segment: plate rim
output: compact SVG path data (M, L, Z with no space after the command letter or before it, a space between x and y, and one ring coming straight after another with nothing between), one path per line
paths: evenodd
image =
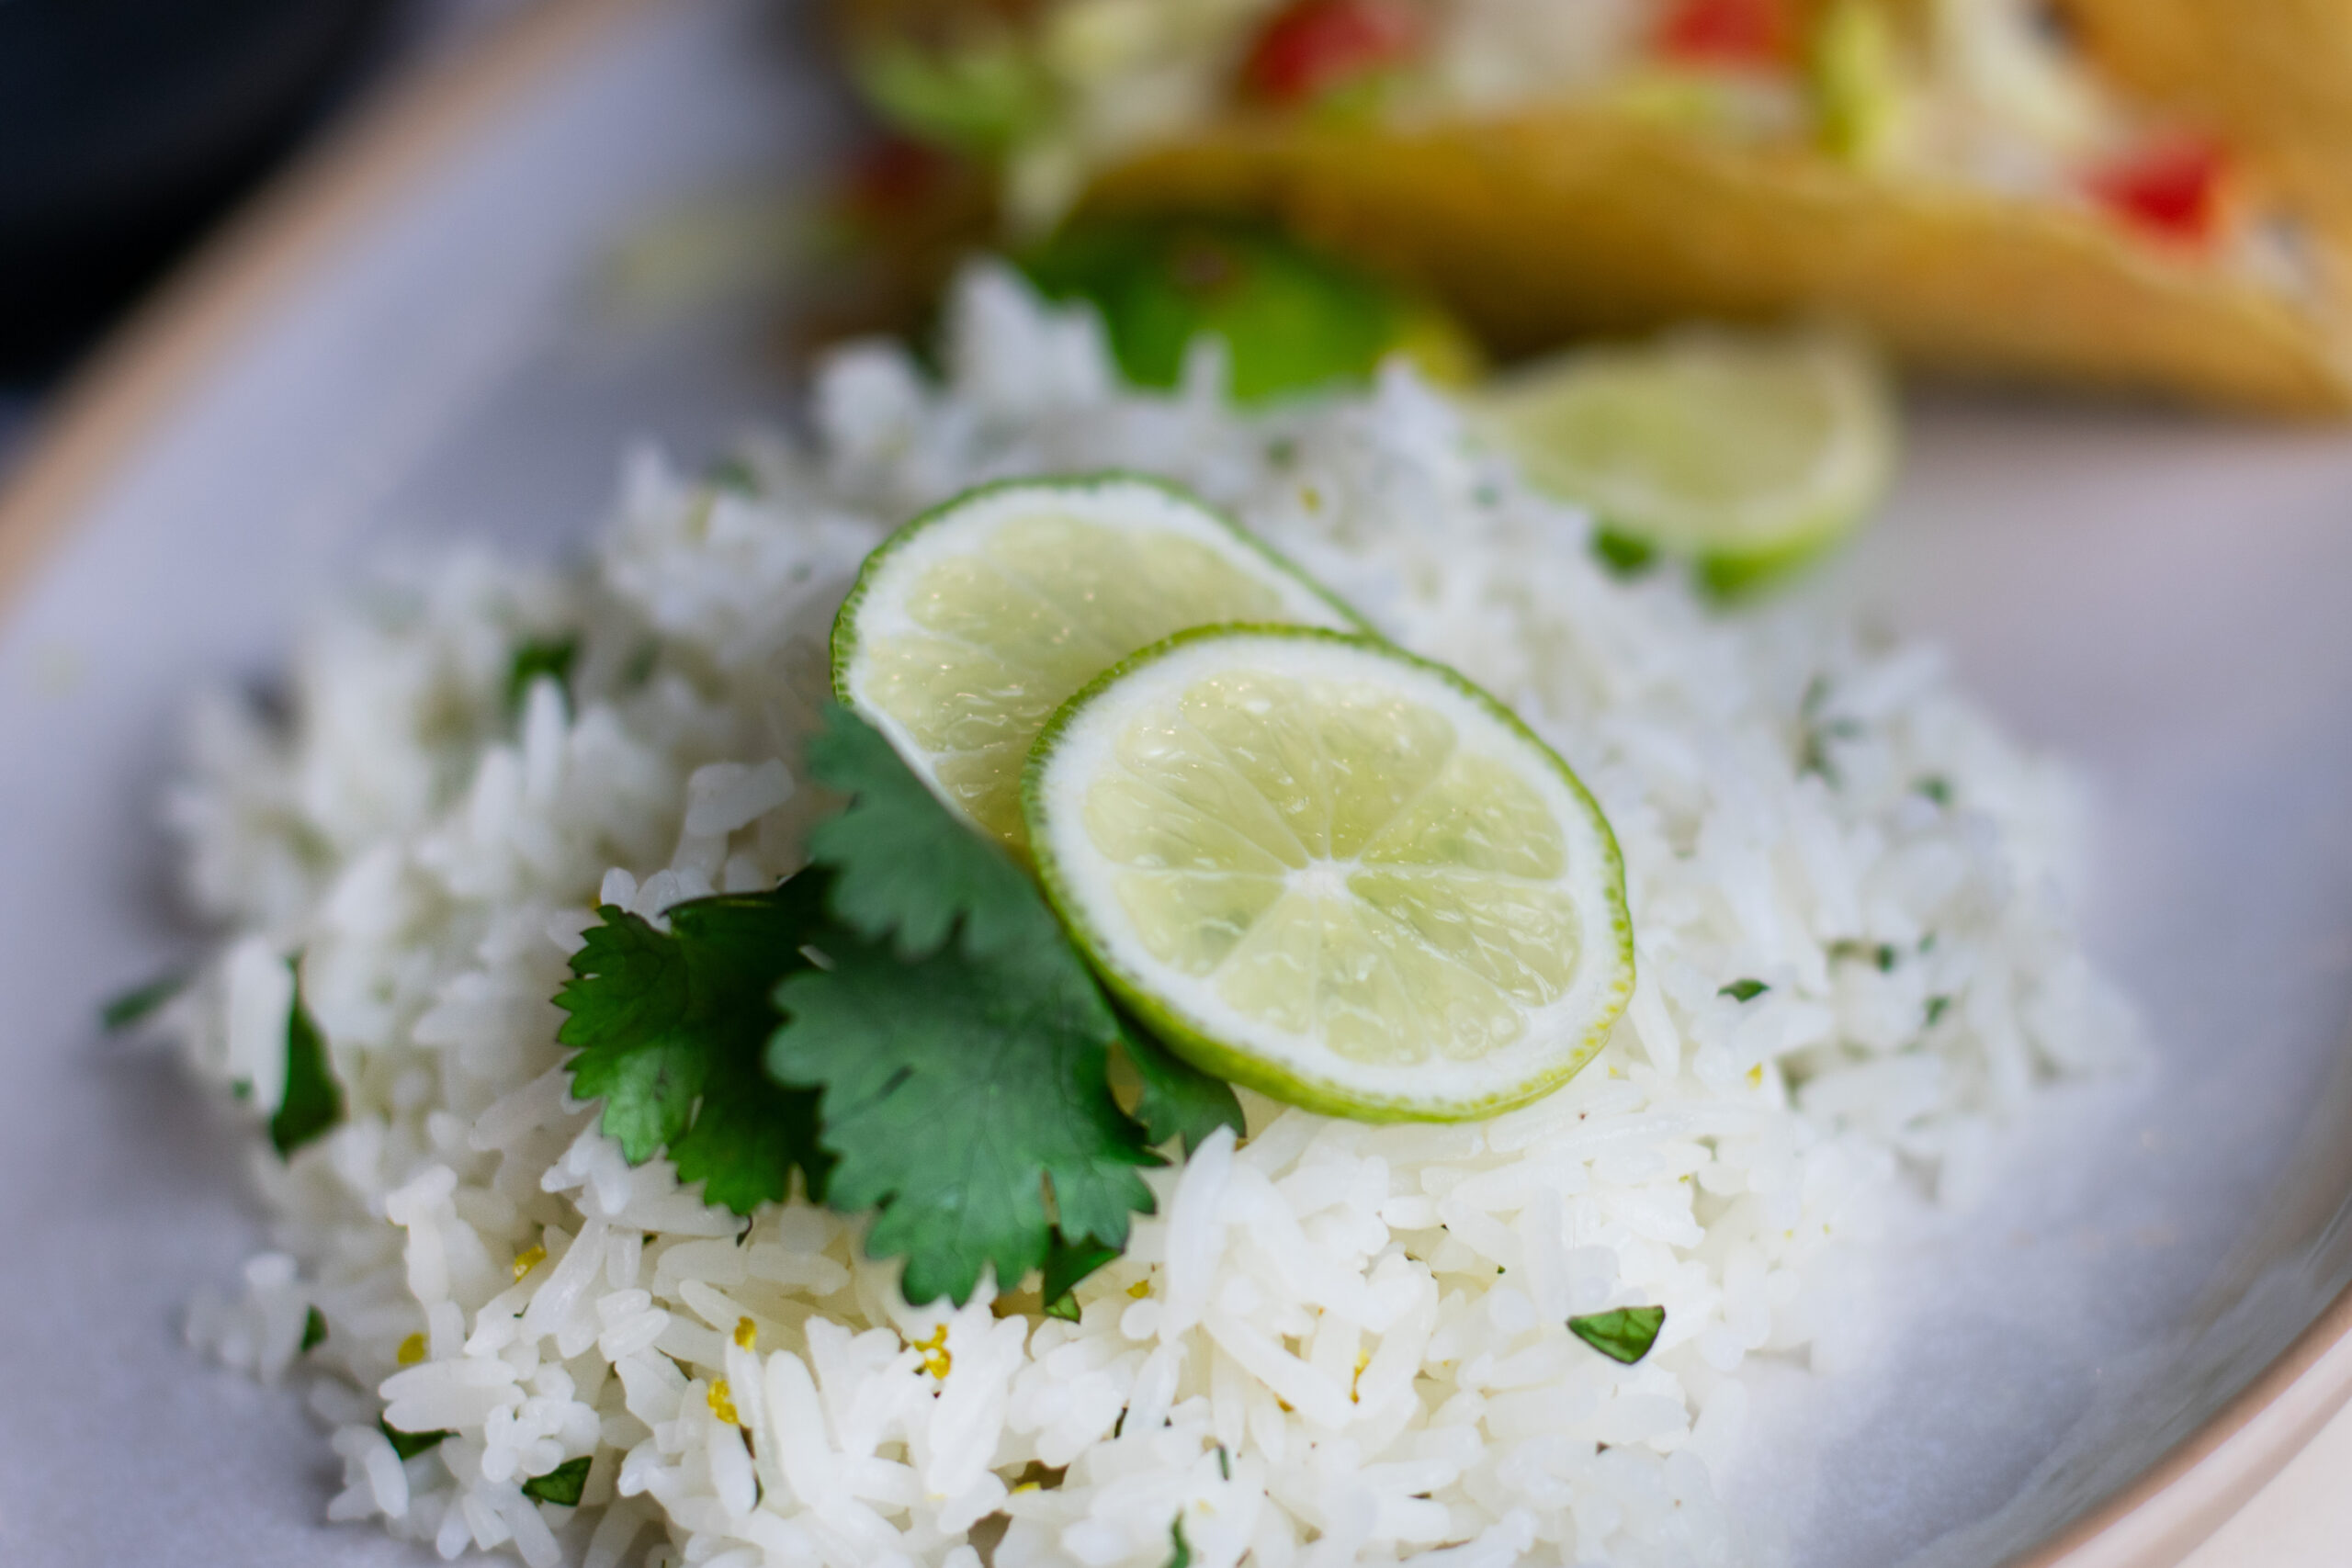
M497 25L483 42L394 81L250 198L109 335L44 410L0 489L0 626L16 615L39 570L89 516L118 465L200 391L209 371L305 276L331 261L338 243L443 167L503 106L580 60L628 21L685 0L541 0ZM2173 1568L2244 1507L2352 1398L2352 1287L2347 1287L2246 1387L2127 1485L2040 1546L2009 1560L2009 1568Z

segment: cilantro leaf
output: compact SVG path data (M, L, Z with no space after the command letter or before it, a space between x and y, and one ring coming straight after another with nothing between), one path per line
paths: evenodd
M1188 1154L1220 1125L1230 1126L1238 1137L1247 1134L1242 1110L1230 1084L1195 1067L1163 1046L1124 1009L1118 1009L1122 1047L1141 1085L1141 1095L1133 1114L1145 1127L1149 1143L1157 1145L1180 1137Z
M1647 1355L1663 1327L1667 1311L1661 1306L1623 1307L1598 1314L1569 1317L1566 1326L1597 1351L1623 1364L1636 1364Z
M404 1461L434 1448L455 1434L446 1429L424 1433L411 1433L393 1428L379 1417L378 1427L390 1443L397 1456Z
M1719 988L1717 995L1732 998L1736 1001L1743 1004L1769 991L1770 987L1765 983L1754 978L1742 978L1730 983Z
M517 646L512 657L504 695L505 705L509 715L520 712L532 684L542 676L554 679L561 689L567 707L571 705L571 678L581 641L575 634L527 639Z
M871 942L894 938L898 954L910 961L928 958L959 934L962 953L974 959L1002 957L1043 947L1067 950L1067 938L1026 874L1001 847L957 818L908 767L882 735L835 704L808 747L808 766L820 782L854 798L842 813L818 825L809 834L809 857L835 873L829 909L839 921Z
M526 1480L521 1486L522 1495L537 1501L565 1506L576 1506L580 1501L594 1456L583 1455L566 1461L546 1474Z
M1605 526L1595 531L1590 542L1591 552L1612 574L1622 579L1639 577L1657 563L1657 550L1650 540Z
M800 1168L811 1196L822 1196L829 1162L817 1144L815 1095L779 1087L761 1070L762 1047L777 1020L771 996L778 979L808 964L801 950L822 906L824 877L803 874L767 894L722 896L683 903L668 911L671 931L662 933L639 916L608 905L572 962L574 976L555 999L571 1015L557 1038L580 1049L571 1065L575 1097L605 1099L602 1124L634 1165L666 1148L684 1183L702 1182L706 1200L742 1213L789 1194L791 1168Z
M1058 1229L1054 1230L1044 1269L1042 1293L1045 1315L1072 1322L1080 1321L1080 1312L1072 1293L1076 1284L1120 1255L1120 1249L1088 1239L1074 1245L1066 1240Z
M325 1042L303 998L299 955L288 962L296 977L287 1029L287 1070L283 1098L267 1126L272 1144L283 1159L329 1132L343 1117L342 1093L328 1066Z
M1005 1289L1044 1265L1054 1224L1069 1238L1124 1247L1130 1213L1152 1210L1152 1196L1133 1168L1158 1162L1111 1093L1107 1057L1118 1026L1091 975L1063 938L1013 961L980 961L958 945L911 964L847 931L820 939L829 966L787 976L775 997L787 1020L768 1046L767 1067L781 1081L821 1089L821 1144L837 1157L828 1199L838 1208L878 1210L865 1245L873 1257L905 1256L902 1292L915 1305L946 1295L961 1304L989 1265Z
M173 971L115 995L101 1004L100 1025L108 1033L123 1032L146 1020L184 990L192 976L186 971Z
M1172 1520L1170 1532L1172 1551L1163 1568L1191 1568L1192 1553L1183 1530L1183 1515L1180 1512Z
M315 1305L307 1310L304 1330L300 1345L300 1351L306 1353L325 1341L328 1337L328 1325L322 1314Z

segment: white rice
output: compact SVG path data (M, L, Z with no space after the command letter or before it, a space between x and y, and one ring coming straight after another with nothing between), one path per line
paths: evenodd
M2043 1082L2113 1058L2117 1009L2080 958L2069 908L2074 792L1951 692L1934 657L1790 615L1714 615L1668 574L1626 585L1591 564L1585 516L1536 496L1467 443L1447 402L1398 368L1367 396L1247 418L1223 405L1213 353L1172 398L1120 389L1091 316L1046 310L1001 272L974 270L956 292L942 385L889 345L844 352L819 378L811 437L751 443L759 498L701 485L640 453L600 545L572 575L512 570L467 555L322 616L299 652L282 724L224 695L198 710L189 774L170 802L195 902L233 931L175 1020L198 1064L267 1114L279 1085L293 952L348 1118L288 1163L256 1145L275 1249L190 1315L189 1338L270 1380L304 1367L345 1480L326 1511L457 1552L510 1547L526 1562L739 1568L983 1561L1160 1568L1178 1517L1198 1565L1363 1562L1711 1564L1748 1562L1711 1488L1707 1461L1738 1435L1747 1357L1832 1359L1851 1341L1823 1264L1871 1229L1899 1172L1956 1192L1983 1179L1997 1123ZM899 1301L895 1269L863 1257L858 1222L797 1202L741 1222L680 1189L666 1161L631 1170L567 1087L551 998L599 897L648 914L715 889L763 888L794 868L821 800L794 777L825 682L828 620L860 558L894 525L966 484L1008 474L1118 466L1172 475L1234 510L1411 649L1455 664L1519 709L1597 792L1623 841L1639 944L1640 988L1602 1057L1546 1101L1478 1126L1368 1126L1251 1101L1250 1139L1217 1138L1152 1179L1160 1204L1123 1258L1080 1286L1081 1323ZM1639 1303L1668 1309L1657 1350L1622 1369L1567 1334L1567 1315ZM504 686L520 639L577 633L576 713L546 680L510 715ZM524 1497L525 1479L594 1455L579 1513ZM376 1425L456 1435L403 1463ZM299 1351L313 1307L328 1336Z

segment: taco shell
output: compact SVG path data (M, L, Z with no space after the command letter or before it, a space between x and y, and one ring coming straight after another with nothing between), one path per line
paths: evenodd
M1612 111L1569 108L1415 128L1238 119L1135 158L1097 178L1087 210L1235 212L1280 219L1310 239L1383 265L1433 291L1505 353L1536 349L1578 334L1640 331L1691 317L1738 321L1823 312L1861 324L1908 363L1935 370L2154 392L2234 409L2309 415L2352 412L2352 319L2325 289L2274 289L2223 269L2196 250L2131 233L2106 215L1962 186L1877 176L1799 148L1747 146Z

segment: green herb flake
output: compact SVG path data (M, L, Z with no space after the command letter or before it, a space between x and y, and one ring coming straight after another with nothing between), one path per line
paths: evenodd
M1221 1479L1227 1482L1231 1482L1232 1476L1230 1454L1225 1445L1219 1444L1215 1448Z
M1171 1553L1164 1568L1190 1568L1192 1553L1184 1534L1182 1515L1179 1513L1171 1522L1170 1532L1171 1544Z
M1591 553L1613 575L1621 579L1632 579L1645 574L1657 564L1657 552L1651 541L1609 527L1597 530L1590 541Z
M1939 1022L1952 1004L1953 999L1951 996L1938 995L1928 998L1925 1010L1926 1027L1933 1028Z
M315 1305L307 1310L304 1331L300 1343L300 1351L306 1353L324 1342L328 1336L328 1325L322 1314Z
M390 1443L397 1456L404 1461L431 1450L456 1434L450 1431L442 1430L421 1433L410 1433L390 1427L387 1422L379 1418L379 1428Z
M619 684L623 690L633 691L643 687L650 679L659 662L661 652L660 643L649 638L635 649L619 671Z
M303 996L299 955L288 961L296 979L287 1028L287 1067L283 1100L268 1123L269 1139L283 1159L323 1135L343 1119L342 1092L329 1067L325 1042L310 1011Z
M1639 1363L1651 1350L1666 1321L1666 1309L1661 1306L1623 1307L1598 1314L1569 1317L1566 1322L1568 1330L1601 1354L1624 1365Z
M800 951L820 913L826 879L805 872L765 895L723 895L680 904L668 911L669 932L618 907L605 906L571 963L574 977L554 999L569 1015L558 1041L580 1050L571 1063L575 1098L605 1100L601 1124L634 1165L666 1148L684 1183L703 1182L705 1199L747 1215L761 1202L786 1198L793 1168L800 1169L811 1196L822 1196L830 1162L817 1144L814 1093L780 1087L762 1071L762 1054L779 1016L771 998L778 980L809 965Z
M1914 791L1939 807L1949 807L1953 797L1952 787L1949 780L1939 775L1929 775L1917 780L1913 786Z
M122 1032L147 1020L186 988L192 976L185 971L175 971L114 995L101 1005L99 1021L106 1032Z
M1120 1255L1117 1248L1089 1240L1072 1245L1056 1229L1050 1240L1041 1291L1045 1315L1073 1323L1080 1320L1081 1314L1073 1293L1075 1285Z
M1841 939L1829 943L1827 956L1831 962L1851 961L1871 964L1883 973L1892 972L1899 959L1899 952L1893 944L1876 943L1852 939Z
M1769 991L1770 987L1765 983L1754 978L1741 978L1719 988L1718 995L1731 998L1740 1003L1746 1003Z
M729 456L713 464L707 472L707 482L715 490L747 497L758 497L763 489L758 474L749 462L741 457Z
M571 705L571 676L579 650L579 638L571 634L550 637L534 637L518 644L512 657L504 694L505 708L510 715L521 712L532 684L541 678L552 678L561 689L568 707Z
M579 1504L593 1461L593 1456L583 1455L566 1461L545 1474L524 1481L520 1489L524 1495L536 1501L569 1507Z

